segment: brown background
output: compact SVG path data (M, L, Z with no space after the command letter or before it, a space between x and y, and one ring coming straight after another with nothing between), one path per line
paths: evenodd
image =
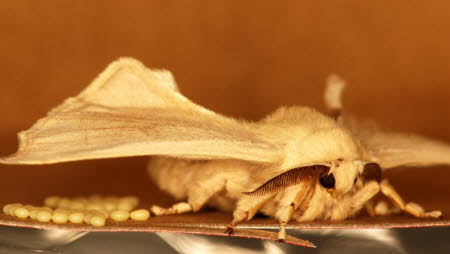
M0 5L0 155L10 154L16 150L16 132L26 129L65 98L76 94L90 82L108 63L121 56L130 56L140 59L149 67L166 68L173 72L183 93L194 101L211 109L232 116L258 119L281 105L299 104L322 108L322 92L325 78L332 72L339 74L350 83L344 97L346 108L361 116L378 120L383 125L401 130L411 130L450 142L450 77L449 73L450 51L450 4L446 1L319 1L186 1L3 1ZM31 200L47 194L85 194L95 192L150 195L144 170L145 158L92 161L45 166L0 166L0 201ZM406 197L414 197L420 201L429 198L449 201L448 168L440 167L421 170L400 170L391 177Z

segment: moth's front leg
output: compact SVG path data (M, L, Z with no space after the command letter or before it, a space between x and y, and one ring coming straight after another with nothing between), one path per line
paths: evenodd
M286 225L292 218L292 216L295 210L299 210L301 214L308 208L311 200L314 194L314 181L306 181L300 183L300 184L288 187L277 195L282 195L282 196L278 204L277 210L275 214L275 218L277 218L280 224L280 229L277 238L280 241L284 241L286 237L285 229Z
M233 213L233 219L231 223L226 227L225 233L233 234L235 226L242 222L250 220L258 211L264 204L264 203L275 195L275 193L265 194L267 195L257 196L245 195L238 200L236 208Z
M377 215L376 210L376 206L375 206L373 201L371 200L369 200L364 206L366 211L370 217L371 215L372 217Z
M370 200L380 191L380 187L377 181L370 181L366 183L365 183L363 188L354 195L353 195L352 199L351 210L351 214L354 214L359 211L364 207L362 206L369 205L370 207Z
M387 179L384 179L380 185L382 193L397 207L401 210L418 218L437 218L441 217L442 213L441 211L437 210L429 212L425 212L423 208L419 205L415 203L410 202L406 203L403 199L397 192L392 185L390 185Z
M370 181L365 183L363 187L353 195L346 198L342 200L335 206L331 212L331 220L343 220L361 210L380 190L379 184L375 181Z

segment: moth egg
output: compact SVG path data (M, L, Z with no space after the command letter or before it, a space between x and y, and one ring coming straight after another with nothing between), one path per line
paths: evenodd
M69 215L71 211L68 209L58 208L53 211L56 213L64 213L68 215L68 213Z
M133 220L140 221L146 221L150 216L150 214L148 210L144 209L139 209L134 211L133 210L130 214L130 218Z
M45 210L42 210L37 213L36 218L39 222L49 222L52 218L52 214L49 212Z
M46 211L51 214L53 213L53 210L51 208L47 207L33 207L28 211L30 211L29 216L31 219L36 220L37 220L37 214L42 211Z
M70 204L70 209L80 210L84 210L85 208L85 204L83 202L77 201L72 201Z
M85 209L88 210L103 210L103 206L100 204L96 202L92 202L87 204Z
M45 206L50 207L57 207L58 203L60 199L60 197L56 196L49 196L44 199L44 202Z
M94 214L104 216L102 217L108 218L109 216L109 215L108 211L104 210L94 210L94 212L93 210Z
M23 207L26 208L29 212L29 216L31 219L31 211L33 211L37 208L35 207L30 205L27 205Z
M130 202L126 201L119 201L117 205L117 208L118 210L131 211L134 207Z
M118 200L118 198L113 196L108 196L110 197L106 197L102 200L105 202L112 202L116 203Z
M38 212L42 211L37 208L32 208L34 209L31 209L29 213L29 217L34 220L36 220Z
M96 202L98 202L102 200L102 195L98 194L94 194L88 197L89 201Z
M73 198L72 201L75 202L79 202L85 204L89 202L87 198L81 197L75 197L77 198Z
M91 217L89 222L90 222L91 225L96 227L100 227L105 225L105 217L97 215L95 215Z
M13 216L15 216L15 210L20 207L22 207L22 204L18 203L13 203L15 204L11 204L9 207L8 211L8 215Z
M139 203L139 199L137 197L133 196L125 196L127 197L123 197L121 200L125 201L129 203L134 206L137 206Z
M51 213L55 212L54 211L52 208L46 207L38 207L38 209L50 212Z
M16 208L14 212L16 217L21 218L23 219L28 217L29 215L29 210L24 207L20 207Z
M103 206L105 210L110 212L111 211L115 210L116 208L116 203L112 201L106 201L108 202L104 202L103 205Z
M58 208L65 209L70 208L72 201L70 199L66 198L61 198L58 202L56 207Z
M78 224L83 222L84 220L85 214L81 212L74 212L69 215L69 221L72 223Z
M89 213L85 214L83 221L87 224L90 224L90 219L92 218L93 214L88 212Z
M69 215L68 214L63 212L57 212L56 210L54 214L53 214L51 218L53 222L58 223L56 224L66 223L68 221L69 217Z
M8 204L4 206L3 207L3 213L8 214L9 214L9 210L12 204Z
M116 210L111 212L110 216L114 221L121 222L128 220L129 216L130 218L130 213L128 211L120 210Z

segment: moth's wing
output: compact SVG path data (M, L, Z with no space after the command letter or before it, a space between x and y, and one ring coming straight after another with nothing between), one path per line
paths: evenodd
M338 76L333 74L327 80L327 84L325 92L325 104L329 112L329 116L334 118L341 124L351 130L354 135L358 138L367 151L371 161L379 164L383 169L401 166L419 166L442 165L450 165L450 146L443 142L435 140L416 134L387 131L380 128L373 123L365 122L360 121L348 114L343 114L342 105L342 92L347 83Z
M252 124L224 117L195 104L180 94L170 72L161 70L149 70L136 60L125 58L113 63L78 96L68 99L51 111L28 130L19 133L19 150L9 157L1 158L0 162L11 164L42 164L89 159L147 155L162 155L186 158L213 159L234 159L250 161L257 163L274 163L280 159L280 147L265 139L263 135L257 133L255 128Z
M366 149L372 161L377 163L384 169L402 166L421 166L444 165L450 165L450 145L444 142L436 140L416 134L389 131L381 129L373 124L358 122L356 119L346 116L345 122Z

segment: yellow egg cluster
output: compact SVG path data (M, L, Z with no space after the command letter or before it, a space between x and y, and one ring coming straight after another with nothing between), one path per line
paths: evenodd
M8 215L24 219L29 218L42 222L47 222L52 221L58 224L70 222L76 224L85 223L97 227L104 226L107 219L109 218L117 222L122 222L126 221L130 218L136 221L146 221L150 216L149 210L143 209L133 210L139 205L139 200L136 196L116 197L103 197L99 195L93 195L87 198L80 197L76 198L71 198L52 196L45 198L44 202L45 206L38 207L27 205L23 205L19 203L8 204L3 207L3 212Z

